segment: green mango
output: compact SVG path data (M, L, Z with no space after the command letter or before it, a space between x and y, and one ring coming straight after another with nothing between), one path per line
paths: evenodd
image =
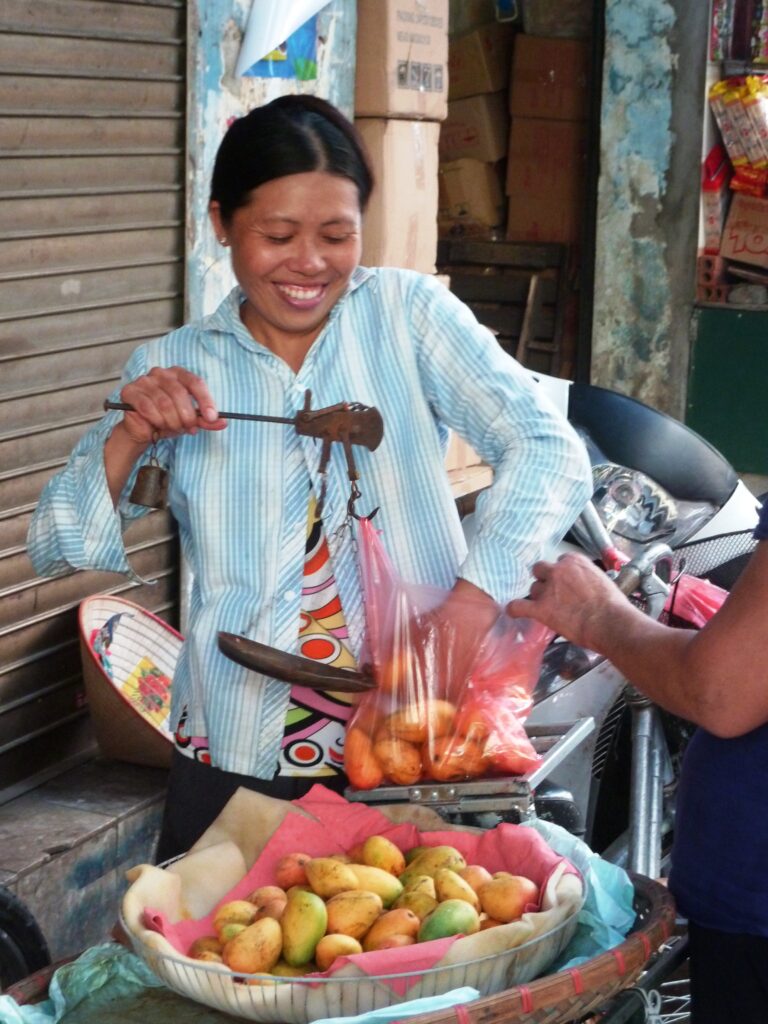
M459 934L474 934L480 930L480 923L479 914L470 903L460 899L448 899L439 904L422 922L418 934L418 943Z
M292 967L301 967L314 958L316 946L326 932L328 916L325 903L321 897L313 892L297 890L290 894L280 923L282 927L283 936L282 959Z

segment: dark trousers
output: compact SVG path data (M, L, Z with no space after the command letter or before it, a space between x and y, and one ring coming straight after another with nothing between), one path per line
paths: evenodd
M727 933L690 924L690 977L692 1004L691 1024L768 1024L768 938L759 936Z
M286 777L278 777L272 780L263 780L218 769L173 751L163 819L156 854L156 864L187 852L216 818L239 786L277 798L289 801L303 797L317 782L336 792L342 792L347 783L346 776L341 775L306 779Z

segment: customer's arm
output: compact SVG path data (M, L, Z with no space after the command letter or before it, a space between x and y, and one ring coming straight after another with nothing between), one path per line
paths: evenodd
M768 721L768 591L768 543L761 542L720 610L701 631L672 628L649 619L620 593L611 580L582 555L568 554L555 563L537 563L530 598L512 601L507 608L511 616L536 618L573 641L607 656L639 690L668 710L699 725L715 735L726 738L741 735Z

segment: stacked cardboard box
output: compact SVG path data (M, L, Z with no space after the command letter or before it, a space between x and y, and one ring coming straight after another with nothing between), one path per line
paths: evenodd
M363 237L363 264L375 266L397 266L434 274L437 245L438 176L438 140L441 121L446 117L448 90L448 0L358 0L355 105L355 121L370 154L377 183L366 215Z
M460 235L492 237L506 217L502 166L507 150L509 130L506 95L509 73L514 29L511 25L495 21L494 5L479 2L461 6L461 18L454 16L452 26L460 30L449 37L448 68L449 72L448 113L440 132L440 156L439 231L442 236L453 237Z
M585 40L518 34L515 40L509 95L511 122L507 166L506 189L508 200L507 239L518 241L577 243L580 235L586 153L588 96L589 47Z

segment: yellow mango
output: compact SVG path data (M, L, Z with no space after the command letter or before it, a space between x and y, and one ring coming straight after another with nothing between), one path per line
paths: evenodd
M421 921L438 906L438 901L435 897L424 891L418 890L405 890L401 896L394 902L393 909L397 909L404 908L412 911Z
M408 879L404 886L405 892L419 892L424 893L436 899L437 895L434 878L430 875L423 874L413 875L409 874ZM401 882L403 876L401 874Z
M529 904L539 905L539 888L532 880L524 876L519 876L508 873L498 873L493 876L491 880L480 887L478 894L482 909L492 918L507 923L520 918Z
M327 928L329 933L345 934L355 939L360 939L384 910L381 897L374 892L358 889L338 894L329 899L326 904L328 919Z
M400 881L388 872L376 867L354 864L345 865L355 876L357 885L352 887L376 893L380 896L385 909L389 908L394 901L400 896L403 890L403 886Z
M221 953L223 946L217 935L206 935L194 940L189 949L187 955L192 958L198 958L201 953L205 953L212 952L217 954Z
M248 974L253 973L269 973L279 959L283 943L283 937L280 924L272 918L264 918L248 926L225 945L222 954L223 960L230 969L238 973Z
M389 839L380 835L372 835L365 840L362 850L362 863L370 866L379 868L396 876L400 875L406 866L405 858L401 850Z
M429 875L434 877L436 871L442 868L448 868L457 872L467 867L464 857L453 847L446 845L442 845L428 848L419 853L399 878L405 887L417 875Z
M363 948L357 940L346 934L327 933L319 942L316 948L315 959L319 970L324 971L328 970L337 957L358 954L363 952Z
M305 866L308 881L313 891L324 899L330 898L338 893L358 888L358 882L351 870L351 866L329 857L312 858Z
M217 936L225 925L234 924L250 925L254 920L256 913L256 908L253 903L246 900L232 900L221 904L214 913L213 926Z
M434 876L434 881L438 903L450 899L462 899L469 903L479 912L480 908L480 902L477 894L470 884L454 871L447 868L442 868L437 870Z
M418 933L421 923L417 915L405 907L388 911L380 916L371 927L363 939L363 951L370 951L381 948L380 942L396 935L402 935L414 940Z

